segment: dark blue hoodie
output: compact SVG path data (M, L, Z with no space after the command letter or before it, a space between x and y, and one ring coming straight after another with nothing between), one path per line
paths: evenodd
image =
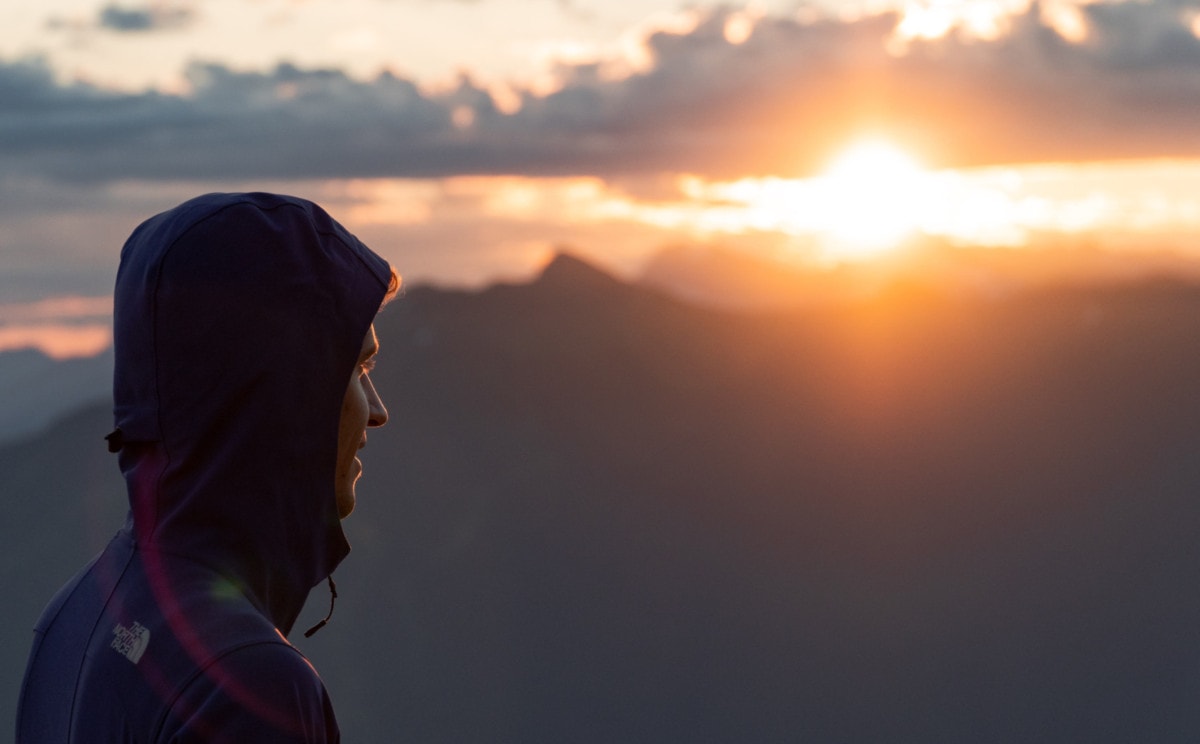
M286 639L310 589L325 580L350 550L337 515L334 492L338 429L342 400L368 329L388 289L391 268L317 206L301 199L264 194L213 194L193 199L138 226L123 248L115 292L115 418L131 509L129 520L105 550L53 598L38 623L18 709L17 744L73 742L333 742L340 738L329 699L313 667Z

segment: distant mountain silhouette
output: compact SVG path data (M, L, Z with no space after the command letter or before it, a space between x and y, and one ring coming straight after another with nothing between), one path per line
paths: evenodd
M60 416L85 404L107 399L111 394L112 350L94 357L57 361L33 349L0 352L0 444L35 434Z
M649 260L643 270L640 283L697 303L722 307L759 309L808 306L846 298L852 292L850 270L806 271L771 260L752 256L728 249L689 247L672 247L661 250Z
M357 512L345 523L355 550L337 574L340 596L331 625L311 640L298 639L330 687L347 741L662 742L1193 742L1200 736L1200 372L1200 288L1182 282L1028 291L989 300L912 292L805 310L733 313L692 305L614 279L571 257L559 257L534 282L471 292L413 288L376 320L383 351L374 379L389 408L392 423L370 435ZM121 519L121 484L101 439L110 421L100 409L81 412L35 440L0 450L0 482L9 504L0 535L9 551L0 699L13 701L33 618L48 596ZM297 627L328 609L320 588Z
M812 260L814 255L799 255L789 262L783 255L773 258L718 246L679 246L662 249L645 264L639 283L694 302L733 309L809 308L870 298L897 290L932 294L995 297L1009 293L1071 284L1090 287L1121 286L1158 277L1184 277L1200 281L1200 264L1194 257L1165 250L1114 251L1063 242L1033 245L1019 250L957 246L932 238L917 239L870 260L823 264Z
M551 286L574 291L611 291L618 290L619 281L612 276L568 251L559 251L543 269L537 281L542 287Z

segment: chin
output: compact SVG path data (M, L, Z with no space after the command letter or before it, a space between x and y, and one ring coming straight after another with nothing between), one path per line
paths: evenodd
M344 519L352 513L356 504L356 499L352 490L348 495L339 493L337 497L337 508L339 519Z
M356 457L353 466L344 473L344 477L336 479L335 488L335 500L339 518L344 519L354 510L356 503L356 484L362 473L360 466Z

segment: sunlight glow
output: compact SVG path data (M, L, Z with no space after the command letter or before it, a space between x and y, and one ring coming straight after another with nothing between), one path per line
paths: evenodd
M732 45L739 45L748 40L753 33L756 23L764 14L764 10L759 6L752 4L744 9L730 13L727 17L723 29L723 34L726 41Z
M1200 228L1200 160L1158 160L1079 164L1050 164L925 172L900 154L869 150L846 155L825 176L807 179L751 178L714 183L694 176L680 178L679 189L690 201L703 205L690 223L695 231L737 234L774 232L815 240L824 261L862 261L879 255L913 237L941 238L957 245L1020 247L1040 236L1081 236L1110 245L1137 246L1175 244Z
M1059 3L1046 3L1041 6L1041 12L1042 20L1053 28L1065 39L1073 43L1082 43L1088 39L1088 29L1087 22L1079 6L1074 4L1057 2Z
M905 40L918 39L932 39L942 37L953 28L957 20L951 8L945 5L924 7L919 5L911 5L905 12L902 19L896 29L896 33Z
M820 211L825 221L823 228L839 247L837 252L848 258L873 255L894 246L918 228L918 219L922 210L934 196L929 178L913 159L897 148L885 142L872 140L856 144L836 159L818 185L820 193Z
M971 38L994 40L1005 33L1014 15L1027 12L1032 0L973 0L969 3L958 0L904 0L900 5L901 18L888 42L889 52L898 55L905 54L910 43L915 41L940 39L953 32L961 32ZM1077 30L1070 25L1076 18L1071 15L1072 6L1064 6L1062 0L1047 0L1041 4L1043 16L1050 12L1067 28Z
M345 209L346 219L356 224L379 225L413 225L426 223L432 219L432 202L438 198L437 183L430 181L383 179L353 179L342 183L336 194L330 195L339 201L345 200L351 202Z
M559 244L603 253L608 261L632 268L648 253L669 244L728 244L825 264L903 259L910 249L930 240L954 246L1017 248L1061 241L1146 253L1164 249L1183 255L1200 256L1194 237L1200 233L1200 158L1028 165L930 171L900 150L877 141L850 148L821 175L809 178L755 177L721 181L684 173L668 183L609 182L595 177L468 176L445 179L363 179L327 185L320 197L338 206L349 224L383 247L421 245L430 234L463 229L463 243L478 246L469 266L484 265L483 255L515 261L542 256ZM396 260L412 262L419 253L395 253ZM43 319L51 308L40 308L35 315Z

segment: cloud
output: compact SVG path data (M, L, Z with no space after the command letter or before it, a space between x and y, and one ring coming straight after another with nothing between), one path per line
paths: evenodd
M126 7L110 4L100 10L97 20L97 26L104 29L120 32L145 32L183 26L193 20L193 13L190 8L183 6L174 6L157 3L146 7Z
M111 342L111 297L88 297L67 296L47 298L36 302L0 304L0 352L26 348L36 348L56 360L82 356L93 356L108 347Z
M1198 3L1160 0L1082 6L1086 37L1070 42L1046 23L1036 2L994 40L952 33L934 40L912 40L901 54L891 42L900 17L890 13L852 20L761 18L727 39L731 11L713 11L687 33L656 32L644 40L649 63L632 74L616 75L602 63L562 65L560 89L544 96L520 90L520 110L503 112L486 90L466 77L451 91L431 93L389 72L362 82L335 69L305 70L284 63L269 71L236 71L216 63L196 64L187 71L192 90L186 95L115 93L84 83L56 84L45 62L27 60L0 65L0 168L9 172L72 180L298 178L496 174L609 176L669 171L728 176L774 172L795 176L814 171L855 133L888 133L935 165L952 165L1200 155L1194 124L1200 93L1200 43L1189 23Z

